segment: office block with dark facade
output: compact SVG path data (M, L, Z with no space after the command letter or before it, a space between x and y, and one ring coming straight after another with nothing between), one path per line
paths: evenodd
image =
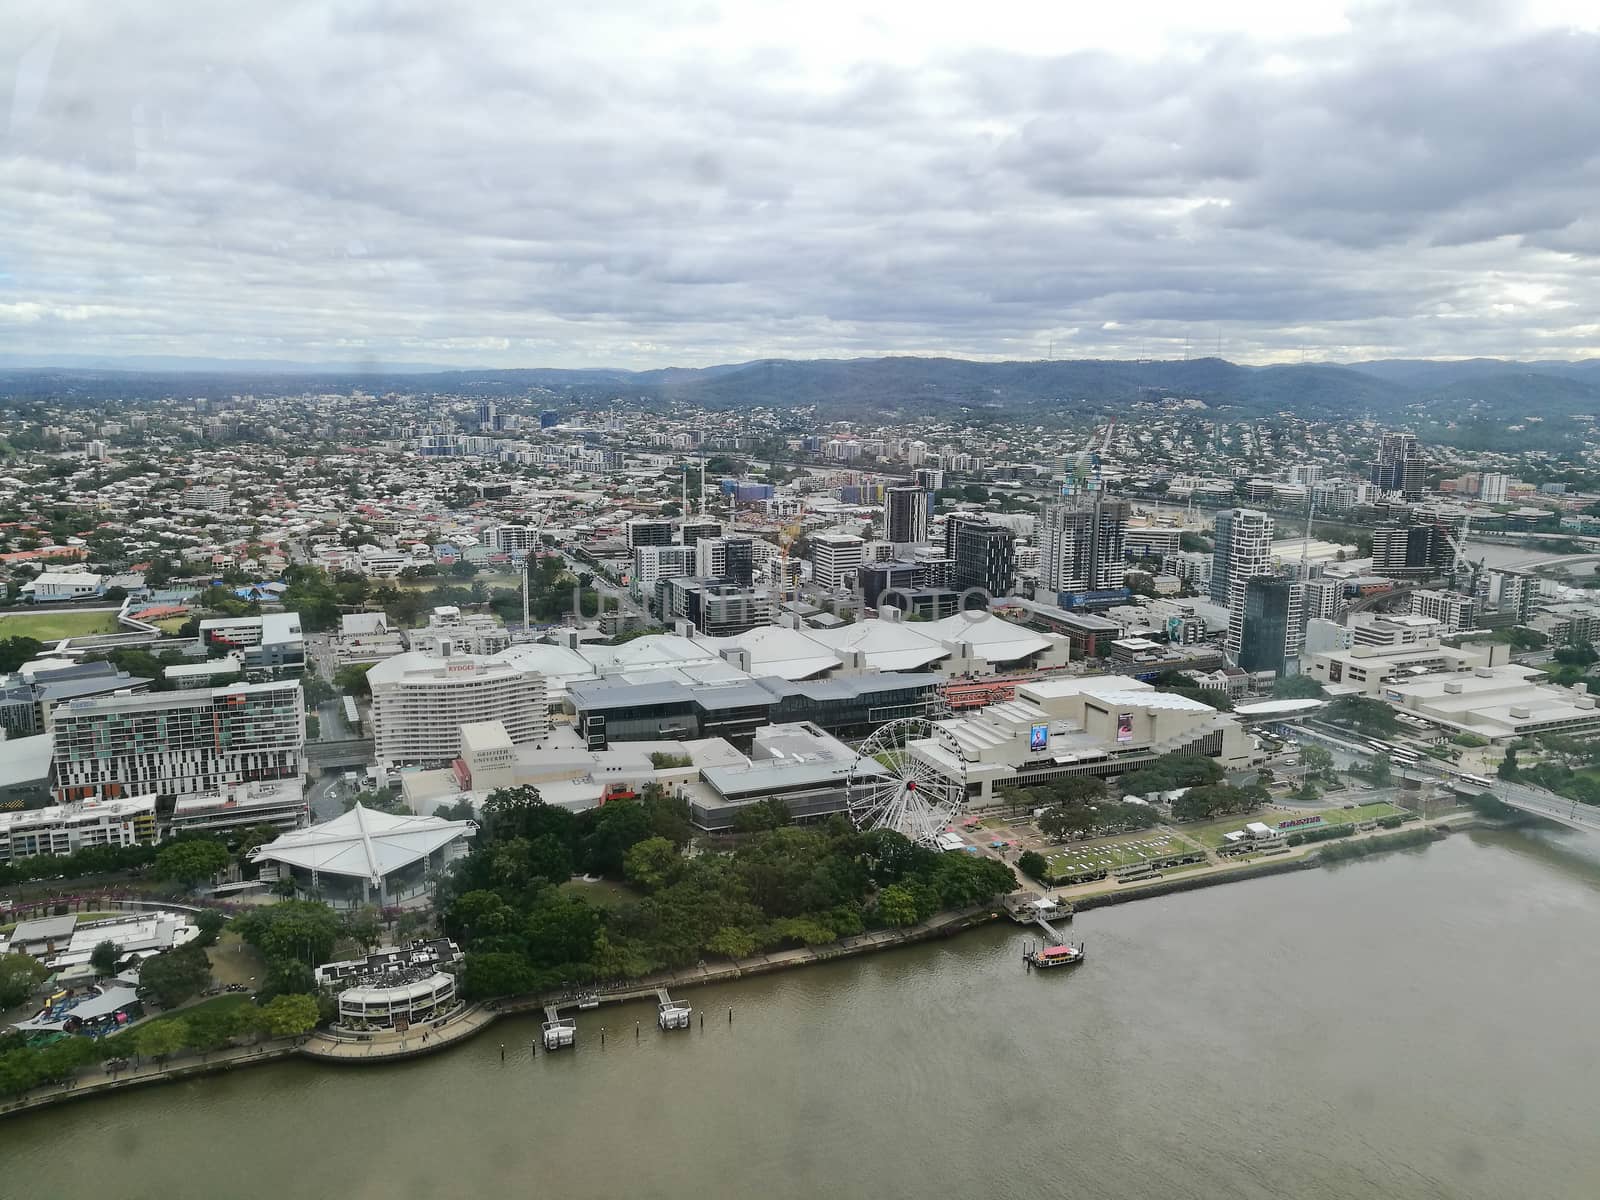
M1243 631L1238 664L1244 671L1283 674L1293 629L1291 614L1293 584L1286 579L1262 576L1250 579L1246 583Z
M954 515L947 519L945 534L945 552L953 565L952 580L955 590L982 588L994 597L1008 596L1013 589L1015 580L1015 535L1010 529L965 516Z
M899 560L889 562L864 564L857 570L857 581L866 607L877 608L884 592L890 590L917 590L923 583L923 567L914 561Z
M761 626L775 624L777 614L776 600L764 589L729 586L713 580L681 578L671 578L657 581L657 608L665 622L688 621L699 631L711 636L735 636Z

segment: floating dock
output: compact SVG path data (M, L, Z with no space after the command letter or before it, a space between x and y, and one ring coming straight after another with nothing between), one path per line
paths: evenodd
M692 1007L685 1002L673 1001L666 988L657 988L658 1004L658 1025L662 1030L689 1029L693 1011Z
M574 1047L576 1038L576 1021L572 1018L562 1018L559 1014L559 1005L546 1005L545 1010L546 1018L542 1026L542 1041L547 1051Z

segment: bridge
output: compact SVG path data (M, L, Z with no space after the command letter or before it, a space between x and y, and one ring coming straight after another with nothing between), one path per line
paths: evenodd
M1442 783L1463 795L1491 794L1511 808L1579 830L1600 833L1600 806L1588 805L1543 789L1496 777L1487 785L1466 781L1442 764L1423 756L1414 770L1391 763L1391 773L1399 777L1418 781ZM1371 747L1298 725L1288 725L1297 740L1314 741L1327 747L1369 759L1375 755Z
M339 740L317 741L308 741L306 745L306 758L309 766L322 769L357 766L372 763L375 758L374 740L370 738L352 738Z
M1371 593L1354 599L1340 610L1337 620L1341 624L1348 624L1349 616L1408 595L1417 589L1417 583L1405 583L1385 591Z

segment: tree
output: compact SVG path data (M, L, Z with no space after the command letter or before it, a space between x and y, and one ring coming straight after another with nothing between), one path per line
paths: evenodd
M709 953L732 959L744 958L755 953L758 946L755 936L747 931L731 926L724 926L716 931L706 943L706 949Z
M739 808L734 817L734 829L741 834L774 830L791 823L792 814L786 802L777 797L770 797Z
M669 880L679 860L679 850L668 838L652 837L636 843L627 850L624 856L624 874L628 880L652 891L659 889Z
M206 951L193 942L144 960L140 970L140 985L161 1007L172 1008L199 993L211 983L211 969Z
M222 1048L241 1030L240 1012L253 1015L253 1010L247 1005L241 1005L231 1008L221 1008L208 1005L202 1005L187 1013L184 1019L187 1023L189 1036L187 1044L193 1049L206 1053Z
M879 892L877 908L880 916L886 924L897 928L914 924L918 919L918 908L916 898L912 892L902 885L892 885Z
M49 974L48 970L30 955L18 953L0 954L0 1011L16 1007L28 999Z
M470 944L486 937L495 937L509 932L516 922L517 914L499 894L489 890L474 890L458 896L450 905L445 916L445 927L450 935Z
M191 839L169 843L158 853L155 864L155 873L160 878L174 881L191 890L202 881L213 877L227 866L229 859L228 851L219 843L204 839Z
M1292 675L1275 680L1272 691L1275 698L1293 699L1320 698L1326 694L1324 686L1316 679L1308 675Z
M531 966L522 955L505 952L473 953L469 951L465 957L462 988L464 995L470 1000L480 1000L503 996L521 994L532 990L535 985Z
M121 956L121 947L117 942L107 939L98 943L91 952L90 961L98 977L106 977L115 973L117 964Z
M601 926L601 914L581 897L546 889L524 923L523 930L530 960L537 965L553 966L586 961L592 950L595 936Z
M272 1037L292 1037L304 1034L314 1029L320 1016L316 996L305 994L282 994L275 997L261 1008L259 1016L261 1025Z
M328 906L314 901L288 900L269 906L257 909L235 919L235 927L241 938L260 949L269 960L279 959L298 960L312 967L330 960L339 931L338 918Z
M21 636L0 639L0 674L10 674L15 672L24 664L36 657L43 648L43 644L35 638Z
M264 978L256 993L257 1002L269 1002L277 997L286 995L315 994L317 986L315 975L311 967L302 961L282 958L270 961Z
M183 1019L173 1018L148 1023L135 1030L134 1043L139 1054L153 1059L160 1063L190 1044L191 1038L188 1022Z
M1037 823L1039 830L1046 836L1055 840L1064 840L1076 833L1082 833L1092 828L1095 822L1095 815L1086 807L1074 805L1057 805L1048 809L1039 816Z
M1391 781L1391 770L1388 758L1381 754L1375 754L1370 757L1366 773L1370 781L1377 786L1385 786Z
M199 932L196 943L204 947L208 947L216 943L222 930L227 925L227 917L222 913L213 909L203 909L196 917L194 922Z
M1049 874L1048 860L1036 851L1029 850L1022 853L1018 858L1017 865L1025 874L1040 882L1045 882Z
M322 703L336 699L339 694L337 690L320 676L314 673L308 673L301 679L305 703L308 709L314 709Z
M343 694L355 696L367 696L371 693L370 682L367 676L368 666L355 664L351 664L338 668L334 675L333 683Z
M381 930L380 915L376 905L364 905L344 917L344 932L363 949L370 949L381 941Z
M1318 745L1306 745L1302 751L1302 760L1308 776L1322 778L1332 778L1336 776L1333 757L1330 751Z
M1517 779L1519 772L1519 766L1517 760L1517 749L1514 745L1506 749L1504 756L1498 766L1497 773L1500 778L1511 780Z

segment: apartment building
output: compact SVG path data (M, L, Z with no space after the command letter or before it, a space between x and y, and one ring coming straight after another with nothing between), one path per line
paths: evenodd
M193 795L207 795L250 782L301 778L304 765L305 731L302 688L296 680L133 695L119 695L76 700L57 706L52 716L54 791L60 801L150 793L164 799Z
M411 649L428 654L440 654L448 642L454 653L488 656L498 653L511 645L511 634L498 619L488 614L463 614L457 606L438 606L431 611L427 626L413 632L410 637Z
M100 800L94 799L24 811L0 813L0 864L40 855L61 856L94 846L126 846L156 840L155 795Z
M462 724L499 720L515 744L543 741L550 733L546 683L541 673L523 670L504 661L453 652L436 655L413 651L384 660L367 673L372 695L372 721L376 757L380 765L447 765L458 756Z

